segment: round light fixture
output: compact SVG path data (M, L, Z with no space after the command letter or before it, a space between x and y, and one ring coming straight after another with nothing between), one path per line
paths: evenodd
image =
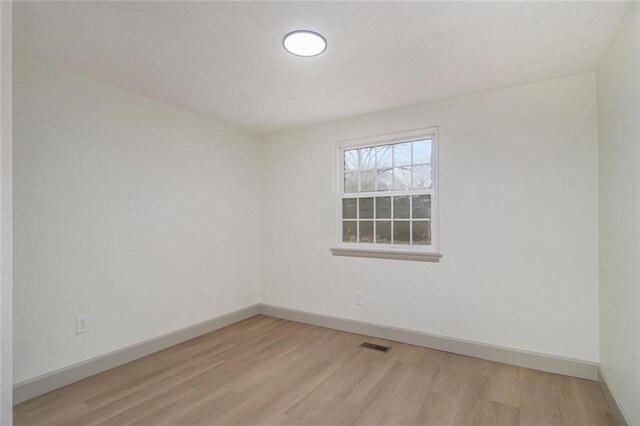
M310 57L319 55L325 51L327 47L326 39L321 35L315 32L306 30L298 30L286 34L283 39L283 45L286 50L293 55L305 57Z

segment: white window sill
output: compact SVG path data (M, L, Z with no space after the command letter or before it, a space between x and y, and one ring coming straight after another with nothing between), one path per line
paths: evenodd
M371 258L378 258L400 260L405 260L431 262L439 262L443 254L437 253L420 251L398 250L387 250L344 247L335 247L330 249L334 256L362 257Z

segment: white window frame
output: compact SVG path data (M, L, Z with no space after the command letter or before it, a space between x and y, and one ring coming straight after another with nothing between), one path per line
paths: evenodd
M366 257L429 261L439 261L441 255L439 251L439 197L438 184L439 180L438 167L438 127L432 127L396 133L375 136L359 139L336 142L334 152L335 223L336 237L336 246L331 249L333 255L344 256ZM431 245L392 244L362 243L347 243L342 241L342 202L343 198L361 198L385 196L386 192L394 196L431 194ZM357 148L415 141L422 139L432 139L432 157L431 161L432 179L432 188L423 190L391 191L376 191L370 192L344 193L344 151Z

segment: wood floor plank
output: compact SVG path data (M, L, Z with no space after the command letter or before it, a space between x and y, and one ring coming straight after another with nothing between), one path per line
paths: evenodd
M331 425L613 425L613 415L597 383L350 333L259 315L126 364L25 402L14 407L15 426L74 425ZM392 347L390 351L382 352L360 347L364 341Z
M415 419L419 414L421 407L429 397L431 383L427 380L416 380L416 367L396 361L377 385L362 402L360 414L356 424L361 425L370 425L377 424L382 425L395 424L413 424Z
M452 417L456 401L456 399L438 394L433 392L430 392L419 408L419 410L414 418L412 423L416 425L447 425L451 424Z
M573 425L586 425L590 424L589 414L585 408L580 395L569 377L523 368L520 371L521 394L520 405L521 420L523 424ZM594 386L598 385L593 381Z
M483 425L510 426L519 424L519 408L513 407L492 401L481 399L475 400L461 398L457 400L453 409L451 424L456 425Z
M127 409L109 417L96 419L96 424L101 425L127 425L133 423L137 420L159 410L163 407L174 402L179 401L196 392L195 388L173 386L149 399L146 399L139 403L133 405Z

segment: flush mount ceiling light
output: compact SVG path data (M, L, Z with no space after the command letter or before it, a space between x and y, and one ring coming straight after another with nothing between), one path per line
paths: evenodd
M293 55L305 57L310 57L319 55L325 51L327 47L326 39L321 35L315 32L306 30L298 30L286 34L283 39L283 45L286 50Z

